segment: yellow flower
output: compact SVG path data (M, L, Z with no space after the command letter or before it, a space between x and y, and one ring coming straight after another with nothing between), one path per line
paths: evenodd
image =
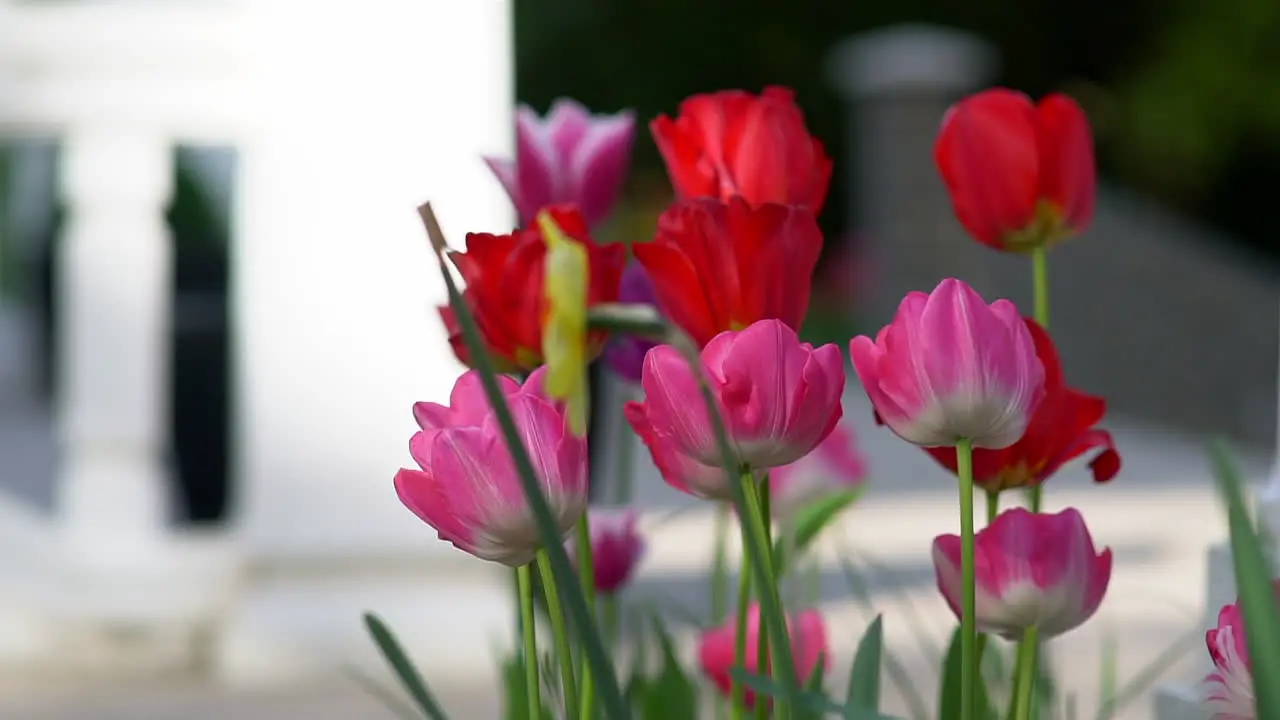
M544 286L547 313L543 320L542 349L546 367L545 390L549 396L565 402L571 432L580 437L586 434L589 397L586 372L587 350L587 311L589 272L589 258L587 250L581 243L566 234L556 223L549 213L542 211L536 219L547 246Z

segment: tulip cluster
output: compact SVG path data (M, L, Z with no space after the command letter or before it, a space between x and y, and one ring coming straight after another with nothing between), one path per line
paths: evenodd
M827 664L825 627L814 609L784 608L778 588L784 561L774 550L773 519L786 531L807 506L861 486L868 472L843 415L847 370L841 347L804 343L797 334L808 311L812 276L824 243L817 216L824 204L833 166L788 89L772 87L757 95L735 90L695 96L649 125L675 191L653 238L627 246L592 237L618 198L632 146L633 114L594 116L573 101L558 101L544 120L520 108L516 159L487 159L516 208L523 226L507 234L469 233L462 252L447 252L434 236L452 296L440 313L458 359L474 368L457 380L449 406L418 402L410 448L419 469L399 471L394 486L405 505L458 549L517 569L522 600L524 658L537 657L529 604L531 564L540 571L556 640L566 717L593 717L599 701L610 718L622 711L614 675L596 666L594 622L578 613L610 600L632 579L645 547L636 512L586 513L585 365L600 355L637 394L624 408L625 421L669 486L736 512L745 548L736 616L712 610L718 626L702 635L699 654L704 673L740 713L762 703L731 668L770 677L783 689L768 705L786 714L813 673ZM1078 106L1061 95L1034 103L1012 90L991 90L962 100L943 118L935 156L961 225L986 246L1033 255L1037 313L1028 319L1007 299L989 303L961 279L945 278L932 291L908 293L891 322L875 335L852 338L847 355L881 425L928 454L958 479L960 532L936 537L932 554L940 593L960 621L963 695L959 718L974 719L980 633L1020 643L1018 677L1034 677L1038 643L1079 626L1099 609L1111 575L1111 551L1097 551L1080 512L1040 513L1040 488L1066 463L1087 454L1096 481L1112 480L1121 463L1109 433L1096 427L1106 411L1103 399L1069 388L1048 328L1045 251L1086 228L1093 210L1094 172L1089 126ZM1030 507L999 511L1001 492L1027 489ZM537 662L525 662L527 701L538 704ZM987 493L987 525L975 531L974 489ZM1032 697L1015 692L1014 717L1027 718ZM579 626L580 654L571 647L565 624ZM445 263L455 267L466 289L454 289Z

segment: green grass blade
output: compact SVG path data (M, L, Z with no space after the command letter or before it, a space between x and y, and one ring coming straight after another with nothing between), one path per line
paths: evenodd
M878 615L868 628L857 647L850 671L846 702L846 707L860 706L877 710L880 706L881 659L883 643L883 616Z
M505 440L536 522L539 538L549 558L555 580L561 591L561 597L590 667L606 716L613 720L630 720L631 711L622 694L612 662L605 649L601 635L590 611L580 581L568 558L548 502L544 495L532 463L497 381L497 375L472 313L466 304L445 260L444 252L447 244L429 203L418 209L431 240L448 293L449 301L461 329L467 347Z
M1220 440L1211 444L1211 454L1215 473L1228 515L1236 581L1253 671L1257 718L1280 718L1280 613L1272 583L1272 567L1262 541L1250 520L1244 497L1244 482L1227 445Z
M363 617L366 628L383 656L391 666L404 688L425 716L431 720L446 720L446 716L413 663L385 623L373 613L365 613Z

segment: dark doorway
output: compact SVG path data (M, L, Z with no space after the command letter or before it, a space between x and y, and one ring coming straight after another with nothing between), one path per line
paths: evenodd
M229 458L230 389L229 358L231 350L228 316L229 197L233 158L230 150L179 148L175 153L175 192L166 216L174 245L171 298L172 320L169 344L171 374L169 393L173 479L179 504L177 521L184 524L217 524L224 521L230 497ZM50 370L56 366L58 294L55 270L60 243L62 211L58 211L50 228L45 233L36 256L38 335L42 389L51 401L56 395L56 379Z

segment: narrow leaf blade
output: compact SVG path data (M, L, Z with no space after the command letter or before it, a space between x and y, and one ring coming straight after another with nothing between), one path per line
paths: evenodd
M1244 482L1227 446L1219 440L1210 446L1215 473L1227 511L1237 586L1254 677L1268 680L1254 683L1257 717L1280 717L1280 685L1269 681L1280 677L1280 613L1272 583L1272 568L1262 541L1250 520L1244 498Z
M383 656L391 666L404 688L429 720L446 720L446 716L424 680L387 625L375 614L366 611L363 617L366 628Z
M883 615L878 615L868 628L856 649L850 672L845 707L860 706L878 710L880 702L881 662L883 642Z

